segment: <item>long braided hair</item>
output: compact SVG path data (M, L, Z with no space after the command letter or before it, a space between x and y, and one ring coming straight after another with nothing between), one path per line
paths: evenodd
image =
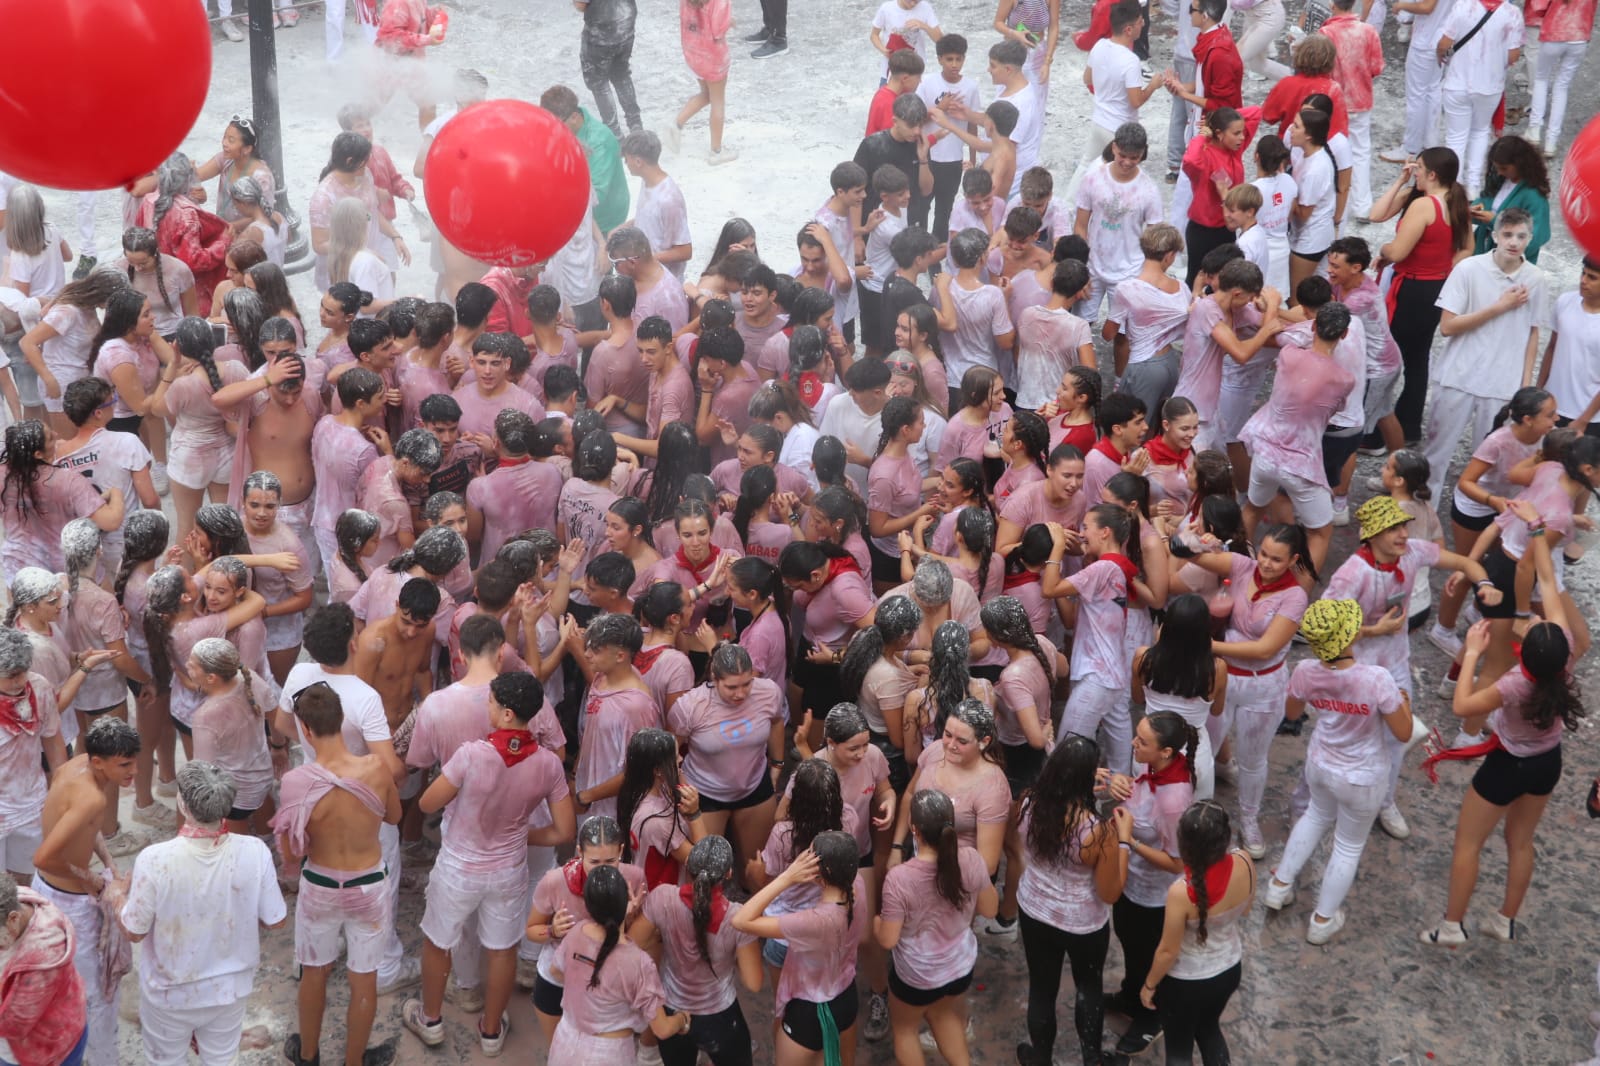
M175 312L180 308L173 295L168 292L165 285L163 266L158 238L154 230L146 227L130 227L123 233L122 246L124 253L144 253L152 257L158 292L168 311ZM126 273L128 287L133 287L137 271L130 263ZM90 278L95 277L92 271Z
M103 346L111 340L123 340L136 329L140 317L148 300L144 294L131 289L121 289L110 296L106 303L102 324L90 344L88 365L92 367Z
M360 580L365 581L368 576L360 560L361 552L367 542L379 532L381 523L377 516L358 508L350 508L343 512L336 522L335 535L338 559Z
M214 393L222 388L223 384L214 359L215 338L210 323L198 317L190 316L179 321L174 338L174 345L181 355L199 364L204 371Z
M154 203L153 226L157 230L176 199L187 195L196 183L195 169L190 159L183 152L174 152L157 170L157 196Z
M258 721L264 720L263 710L257 702L254 690L254 677L249 669L243 665L237 648L232 642L222 638L204 638L194 645L191 655L207 673L215 674L226 682L242 676L242 690L252 717Z
M723 836L711 835L694 844L686 864L686 872L692 888L692 901L691 912L697 950L708 968L715 974L715 967L708 948L707 936L712 919L714 890L727 882L732 872L734 857L731 844Z
M124 555L114 582L113 590L118 602L123 603L127 584L134 570L141 564L160 558L166 551L170 537L170 524L162 511L153 509L141 509L129 515L123 527L124 541Z
M42 568L29 566L19 570L12 582L10 590L11 602L5 613L3 627L14 628L22 609L45 600L60 590L59 576Z
M593 971L587 986L592 989L599 986L601 971L606 960L619 942L629 903L628 887L622 873L614 866L596 866L586 875L583 893L584 901L590 920L604 928L604 938L593 960Z
M951 618L936 628L932 639L928 678L921 711L923 718L931 724L934 738L941 736L948 718L968 696L971 680L969 667L970 649L970 635L964 624Z
M986 634L991 641L1013 648L1030 652L1044 671L1044 676L1053 684L1055 680L1055 668L1039 642L1024 605L1014 596L1002 595L984 604L980 611L980 619Z
M170 641L173 622L182 605L182 598L188 586L189 576L180 566L168 565L157 570L146 585L147 604L142 621L152 666L152 677L159 695L170 691L173 678Z
M1216 863L1229 860L1228 849L1232 834L1229 818L1224 808L1210 799L1195 803L1182 813L1178 823L1178 840L1179 856L1186 868L1191 871L1190 884L1194 892L1198 914L1196 936L1198 943L1203 946L1207 940L1207 920L1209 909L1215 901L1209 900L1205 875Z
M69 601L76 599L81 575L89 571L91 581L95 580L93 572L101 550L102 533L91 519L81 518L67 523L62 530L59 538L68 584Z

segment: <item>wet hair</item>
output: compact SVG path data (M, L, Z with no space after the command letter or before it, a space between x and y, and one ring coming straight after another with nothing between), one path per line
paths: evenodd
M1213 496L1225 496L1230 500L1235 498L1232 465L1226 454L1213 448L1193 453L1193 467L1196 477L1196 496L1205 500Z
M181 802L185 811L198 825L215 826L225 821L233 808L237 793L234 778L228 771L214 764L199 760L192 760L180 767L175 776Z
M1096 418L1100 407L1103 394L1103 385L1100 373L1097 369L1081 366L1073 366L1068 369L1065 376L1072 379L1074 390L1085 397L1086 402L1085 407L1092 420ZM1081 452L1075 457L1083 459ZM1050 452L1052 458L1055 452Z
M674 421L662 426L657 438L658 454L656 468L649 474L649 486L643 501L651 526L670 519L674 515L686 478L693 472L698 461L698 442L691 427L686 422Z
M691 887L691 914L697 950L709 970L715 975L715 967L710 955L707 938L713 918L714 890L728 880L733 870L734 854L731 844L722 836L710 835L694 844L685 865L686 880Z
M1328 255L1339 254L1351 265L1363 271L1370 266L1372 259L1371 249L1366 241L1358 237L1345 237L1336 240L1329 246Z
M196 643L191 650L191 655L207 673L215 674L225 681L230 681L243 674L242 690L252 717L262 721L264 713L256 700L254 690L254 676L241 661L238 647L229 640L218 638L204 638Z
M195 169L189 158L183 152L173 152L157 169L157 185L151 220L152 229L159 231L160 226L176 199L182 197L186 198L197 183Z
M840 780L834 767L823 759L814 757L801 762L794 773L788 813L787 841L791 855L797 856L811 846L820 834L841 829L843 804ZM857 850L852 837L852 850Z
M146 586L146 607L142 621L152 668L152 676L157 692L164 693L170 690L173 673L169 641L173 619L181 607L181 599L188 586L189 576L180 566L168 565L155 570Z
M59 536L59 545L63 556L65 573L68 579L68 589L69 601L77 595L80 577L85 571L89 571L91 582L93 578L92 570L100 554L102 542L102 533L92 520L85 518L71 520L63 527Z
M1053 294L1066 298L1074 298L1090 284L1090 274L1086 264L1076 259L1066 259L1056 263L1052 273L1051 290Z
M395 330L388 322L375 318L359 318L350 325L347 342L352 352L357 358L371 354L377 347L394 338Z
M195 515L195 527L205 534L209 542L213 559L250 553L250 547L244 526L238 512L226 504L210 503L199 508Z
M326 295L332 297L346 315L354 315L363 307L370 305L373 301L373 295L348 281L332 283L326 291Z
M1229 242L1213 248L1201 258L1199 272L1213 278L1219 275L1226 266L1235 261L1244 259L1244 253L1235 242Z
M369 401L384 391L384 380L378 373L364 366L354 366L339 377L336 386L336 393L341 404L345 409L353 408L356 404Z
M1142 520L1149 520L1151 490L1150 481L1146 476L1120 470L1104 484L1104 491L1110 493L1116 502L1126 505L1132 504Z
M21 609L43 601L59 591L60 583L58 575L42 568L30 566L19 570L11 585L11 602L5 613L4 627L14 626Z
M1581 694L1569 669L1571 645L1566 633L1561 627L1551 622L1539 621L1530 627L1523 639L1520 654L1521 666L1533 687L1526 703L1520 710L1522 717L1540 731L1548 730L1559 720L1569 730L1577 730L1585 713Z
M816 835L811 845L819 860L819 878L823 884L843 891L847 927L853 924L855 899L854 884L858 875L859 859L859 850L853 834L831 829Z
M631 530L638 529L637 538L653 546L649 513L642 501L635 497L625 496L613 502L608 509L609 513L616 515L624 521Z
M1215 658L1209 633L1210 613L1205 599L1196 594L1182 594L1169 601L1155 640L1146 650L1140 664L1140 678L1145 686L1159 692L1181 698L1212 697L1215 686Z
M397 600L397 612L403 612L418 622L425 623L431 621L438 610L441 600L441 594L437 585L427 578L413 577L406 581L400 589Z
M918 789L911 800L910 824L922 841L936 852L935 889L948 903L959 911L965 906L970 893L963 887L959 843L953 802L947 794L934 788Z
M962 489L968 494L969 502L968 507L991 510L986 491L987 483L981 464L965 455L952 460L946 469L955 476Z
M158 291L163 303L169 311L179 310L173 295L168 293L165 285L164 272L158 237L153 229L144 227L130 227L124 231L121 242L124 253L143 253L151 256ZM109 270L91 272L88 277L68 284L58 295L57 303L66 302L73 306L85 306L75 300L68 300L69 291L80 290L87 299L90 284L104 289L108 288L110 278L121 278L121 275ZM126 271L126 285L131 287L138 272L130 263ZM95 303L102 306L110 292L102 291Z
M816 325L803 324L794 327L789 339L788 352L789 363L786 376L791 382L799 380L801 374L818 370L828 354L826 337Z
M870 728L865 716L855 703L841 702L833 706L828 712L823 723L824 740L835 744L844 743L861 734L870 732Z
M583 481L594 483L608 482L617 463L617 447L613 438L607 433L594 433L585 437L578 449L573 465L573 475Z
M106 303L103 321L90 346L88 366L92 367L105 343L112 340L121 340L133 332L147 302L145 295L133 289L123 288L111 294Z
M1298 558L1298 564L1309 576L1314 584L1320 579L1310 557L1307 537L1305 528L1297 524L1277 524L1269 526L1261 535L1259 543L1271 540L1283 545L1288 549L1292 559Z
M8 626L0 630L0 676L8 676L31 669L34 653L32 642L28 635L22 631Z
M1229 861L1228 849L1232 838L1231 824L1224 808L1210 799L1195 803L1182 813L1178 822L1178 840L1179 856L1185 866L1192 874L1190 885L1194 893L1198 915L1195 934L1198 944L1205 945L1208 935L1206 924L1209 910L1214 902L1208 898L1206 875L1210 868L1221 861Z
M1264 278L1259 266L1242 257L1229 260L1217 273L1217 290L1222 291L1242 290L1249 294L1260 295L1264 286Z
M993 642L1030 653L1040 665L1047 680L1052 684L1056 681L1055 665L1046 654L1035 633L1025 607L1016 597L1003 595L984 603L980 610L980 621L987 636ZM1035 708L1042 715L1048 713L1048 708Z
M1158 749L1169 749L1185 757L1191 782L1195 773L1195 753L1198 743L1198 731L1181 716L1172 711L1157 711L1146 715L1144 719L1155 736Z
M410 548L391 559L387 565L388 571L399 574L419 565L434 581L441 581L467 557L467 544L456 531L444 526L433 526L421 533Z
M214 335L210 323L198 317L189 316L182 319L177 325L173 343L181 355L199 364L205 373L213 393L224 386L214 358ZM255 347L258 355L259 347Z
M620 596L625 596L637 577L636 569L631 561L619 552L607 551L590 560L584 573L588 581L595 586L611 590Z
M683 585L676 581L655 581L637 597L634 604L634 615L641 623L649 626L653 630L665 631L669 626L670 619L674 616L685 616L689 613L683 606Z
M1504 425L1516 426L1528 419L1536 417L1546 402L1551 400L1552 394L1540 387L1526 386L1517 390L1508 402L1499 409L1494 417L1493 424L1497 427Z
M584 631L585 646L590 649L607 647L620 648L626 651L630 657L637 655L642 648L643 634L638 622L630 615L611 613L599 615L591 621Z
M136 756L140 749L140 737L134 727L122 719L110 714L105 714L96 718L85 733L83 740L83 750L92 758L130 758Z
M245 355L247 363L252 370L259 369L266 360L260 348L261 334L266 322L270 316L266 304L259 294L243 286L230 289L223 300L224 312L230 327Z
M842 657L839 669L841 692L860 692L870 669L883 657L888 646L915 635L925 618L921 608L912 598L902 595L893 595L878 603L873 623L857 631L850 641Z
M988 577L993 559L996 543L997 524L994 515L985 507L965 507L958 513L955 525L955 535L967 549L978 557L976 591L981 597L988 586Z
M490 683L490 691L495 701L514 715L517 720L525 725L539 713L545 702L545 688L536 676L526 671L512 671L499 673ZM412 579L414 583L421 579Z
M953 595L954 579L949 567L942 560L925 555L918 563L911 583L914 597L918 604L926 609L943 606L949 603Z
M740 645L729 641L723 641L717 645L710 655L708 684L713 680L719 680L751 673L754 669L753 662L747 650Z
M336 170L343 172L353 172L367 163L371 154L371 142L365 137L351 131L343 131L335 136L331 146L329 161L319 174L319 182Z
M498 300L498 296L493 289L479 282L468 282L461 287L456 294L454 308L456 319L460 326L470 329L475 329L483 326Z
M1395 474L1403 483L1407 492L1419 501L1426 502L1431 499L1432 491L1428 484L1431 468L1426 456L1418 449L1402 449L1391 454L1391 460Z
M922 415L922 408L913 397L893 397L888 399L881 413L881 430L875 456L882 456L887 446L894 441L901 431L913 425Z
M795 386L791 381L780 378L775 378L763 383L752 395L747 407L747 415L754 421L769 423L780 414L786 415L794 424L813 425L812 414L802 401ZM815 332L814 327L800 327Z
M252 289L265 305L270 317L278 316L285 311L290 312L296 320L304 321L290 292L287 279L281 266L268 260L249 267L245 272L250 280Z
M868 176L864 168L852 161L844 161L834 166L830 174L830 187L834 193L865 187L868 183Z
M424 516L430 524L438 524L442 522L445 513L452 507L461 507L465 513L466 503L464 497L457 493L444 490L430 494L424 506L423 511Z
M1118 504L1101 503L1089 508L1085 521L1092 517L1098 526L1110 533L1114 542L1139 571L1143 571L1141 547L1134 528L1134 519L1124 507ZM1128 590L1131 597L1132 589L1130 581Z
M1004 99L995 99L984 110L985 115L993 125L995 132L1001 136L1009 137L1013 133L1020 118L1020 113L1014 104Z
M229 245L226 254L226 259L230 261L240 274L245 274L254 266L267 261L266 252L258 242L242 237ZM240 181L249 181L254 184L253 179L245 178Z
M758 463L741 474L738 499L731 519L742 543L748 544L750 521L758 510L766 509L778 488L776 473L773 467Z
M372 537L377 536L381 528L381 523L377 516L357 508L351 508L344 511L336 521L335 532L338 559L360 580L365 581L368 576L360 560L361 550Z
M393 457L396 462L405 461L430 475L437 470L442 459L442 452L438 439L426 429L416 428L405 431L393 444Z
M734 585L743 591L760 595L771 603L771 609L775 610L783 628L786 647L790 636L790 602L788 588L783 582L777 566L767 560L752 556L743 556L732 563L729 568L729 576Z
M1352 317L1348 308L1342 303L1335 301L1324 304L1317 309L1315 317L1315 331L1317 338L1327 342L1337 341L1345 336L1348 331Z
M954 235L949 242L949 253L952 261L958 269L971 269L977 267L988 248L989 236L985 231L977 227L970 227ZM985 171L974 169L967 172L969 174L985 174Z
M167 549L170 533L169 522L162 511L154 509L142 509L129 514L123 528L124 542L124 555L113 585L113 591L119 603L123 601L127 583L134 569L142 563L161 558Z
M993 710L976 698L969 697L961 702L949 717L961 722L973 730L975 739L978 743L982 757L996 765L1003 766L1003 756L999 745L996 741L996 725Z
M1103 822L1097 812L1098 802L1094 793L1100 753L1098 746L1092 738L1069 733L1059 739L1049 754L1033 785L1022 797L1019 820L1027 819L1026 846L1032 857L1043 866L1060 866L1078 859L1081 836L1071 830L1086 821L1093 830Z
M463 657L474 657L498 648L504 644L505 638L504 630L499 621L493 614L484 613L474 615L461 624L459 632L459 645ZM480 574L479 587L481 588L483 580ZM498 565L492 561L489 566Z
M1141 415L1148 414L1143 400L1128 393L1113 393L1102 400L1096 409L1096 427L1102 436L1109 436L1115 427L1125 425Z
M922 716L932 725L935 738L941 735L947 720L968 698L972 679L969 662L971 637L964 623L951 619L938 626L933 635L930 652L928 681L923 693Z
M619 942L629 906L629 888L621 872L613 866L596 866L586 875L583 892L584 901L590 920L604 929L604 937L593 959L593 972L587 985L591 989L599 986L602 969L606 960Z
M47 438L44 425L41 421L30 419L9 425L4 432L4 449L0 453L0 463L5 466L4 482L0 484L0 506L4 506L8 498L14 500L18 515L22 519L39 512L37 493L37 483L44 470L55 465L37 455L45 449Z

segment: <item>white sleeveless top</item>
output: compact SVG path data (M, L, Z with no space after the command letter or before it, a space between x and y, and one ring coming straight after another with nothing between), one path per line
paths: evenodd
M1201 980L1219 975L1241 961L1243 941L1242 921L1249 912L1254 896L1253 892L1239 903L1226 910L1211 910L1207 916L1207 941L1202 945L1197 938L1198 921L1192 919L1187 922L1179 956L1169 972L1168 977L1185 980ZM1254 877L1247 869L1243 876ZM1230 857L1241 853L1230 852ZM1241 876L1236 869L1234 876Z
M1159 691L1146 684L1143 689L1147 714L1165 711L1176 713L1197 730L1204 732L1207 720L1210 715L1212 700L1210 696L1188 697L1180 697Z

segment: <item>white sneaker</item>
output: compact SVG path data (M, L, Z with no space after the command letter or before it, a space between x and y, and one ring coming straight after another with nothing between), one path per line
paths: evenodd
M1319 916L1314 913L1309 922L1306 937L1307 942L1314 945L1321 945L1326 943L1344 927L1346 922L1346 914L1344 908L1340 908L1330 921L1319 921Z
M674 120L664 129L664 137L665 143L670 152L675 155L681 151L682 139L682 127Z
M1468 628L1475 624L1483 618L1477 604L1475 597L1468 597L1463 608L1463 620Z
M1013 941L1017 939L1020 925L1019 920L1013 920L1009 924L1003 923L996 917L983 919L978 931L996 940Z
M159 495L168 495L170 490L170 482L168 477L166 464L161 462L151 462L151 475L153 486ZM225 26L232 23L224 23Z
M175 830L177 823L177 814L173 809L153 800L149 807L134 806L132 813L132 819L140 824L159 829L168 829Z
M399 970L393 978L386 982L380 979L377 989L377 995L384 996L419 984L421 977L421 964L419 958L408 957L403 959Z
M178 790L175 779L171 781L163 781L157 780L153 785L153 793L157 796L165 798L175 798L178 794Z
M1263 902L1268 909L1275 910L1281 910L1293 902L1296 893L1294 885L1281 883L1274 874L1270 879L1263 893Z
M1253 859L1259 860L1265 856L1267 850L1257 820L1253 818L1241 817L1241 845L1248 855Z
M516 987L523 991L530 991L535 987L538 974L537 965L537 959L528 959L518 956L515 977Z
M1546 157L1553 157L1557 154L1558 146L1558 137L1556 131L1550 131L1546 136L1543 145L1543 151Z
M105 842L108 852L114 857L124 857L135 853L149 841L144 835L131 832L125 828L120 828L111 838L106 838Z
M1217 760L1214 764L1214 774L1216 781L1236 785L1237 781L1237 772L1236 763L1231 760Z
M1430 625L1427 634L1427 639L1437 648L1453 659L1460 654L1463 646L1462 640L1453 629L1447 629L1436 622Z
M1457 685L1457 679L1451 678L1447 672L1441 679L1438 686L1437 691L1439 698L1446 701L1452 701Z
M1399 808L1393 804L1382 810L1378 817L1378 822L1381 828L1392 837L1399 840L1407 839L1411 834L1411 830Z
M1383 161L1398 164L1403 164L1409 156L1403 147L1396 147L1384 151L1379 154L1379 158Z
M1493 939L1504 942L1513 942L1517 937L1519 932L1516 919L1507 917L1496 911L1480 927L1483 934Z
M1423 743L1428 738L1432 731L1425 721L1413 714L1413 726L1411 735L1404 743L1402 755L1408 753L1415 747Z
M492 1037L487 1036L482 1032L480 1019L478 1034L480 1041L480 1048L484 1057L491 1058L497 1057L502 1053L507 1035L510 1027L509 1013L503 1012L500 1019L499 1033Z
M482 986L466 988L456 984L453 975L446 989L446 996L453 1004L464 1012L470 1014L478 1013L483 1010L485 998Z
M1442 921L1435 928L1423 931L1419 936L1421 942L1443 946L1458 946L1467 943L1468 936L1462 923Z
M1544 139L1544 129L1542 124L1530 124L1524 137L1530 143L1537 145Z
M1403 45L1408 44L1411 38L1411 34L1412 28L1410 22L1402 22L1397 25L1396 38L1398 43Z
M1464 730L1458 730L1456 737L1450 742L1450 749L1455 750L1473 746L1484 742L1487 738L1484 733L1469 734Z
M723 149L708 151L707 158L708 163L713 166L719 166L736 160L739 156L737 150L724 144Z
M420 999L412 998L406 1000L402 1006L402 1025L412 1032L428 1047L438 1047L444 1042L445 1036L442 1018L430 1024L425 1020L423 1004Z
M1332 517L1332 525L1336 527L1344 527L1349 525L1350 521L1350 512L1347 499L1343 505L1335 504Z
M224 35L231 42L240 42L244 40L244 35L238 25L236 19L230 19L221 20L221 28Z

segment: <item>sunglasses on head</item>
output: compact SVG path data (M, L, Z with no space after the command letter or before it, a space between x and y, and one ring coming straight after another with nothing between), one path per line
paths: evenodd
M321 689L333 692L332 686L327 681L318 681L304 687L292 697L292 707L298 713L300 702L305 695L315 689Z
M243 115L235 114L230 118L230 124L248 132L255 133L256 127L252 118Z

